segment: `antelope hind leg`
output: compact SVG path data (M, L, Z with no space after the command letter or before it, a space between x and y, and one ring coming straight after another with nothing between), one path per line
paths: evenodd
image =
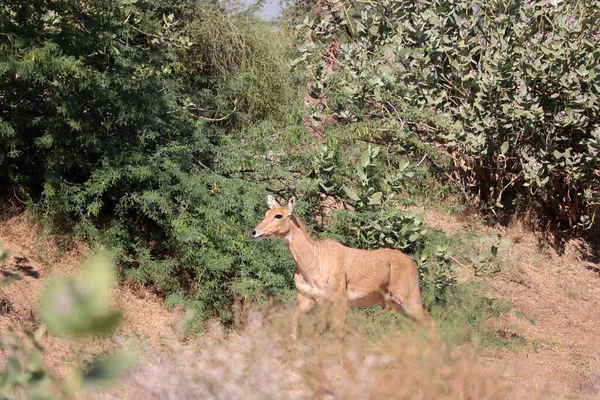
M388 297L399 312L413 321L417 323L420 327L424 328L429 332L430 338L438 338L436 327L434 321L424 308L422 304L422 300L418 291L414 291L404 302L392 292L389 292Z

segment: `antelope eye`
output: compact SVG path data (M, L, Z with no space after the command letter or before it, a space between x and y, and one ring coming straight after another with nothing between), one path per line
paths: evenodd
M274 218L279 219L283 218L282 217L282 215L280 214L276 214L274 217Z

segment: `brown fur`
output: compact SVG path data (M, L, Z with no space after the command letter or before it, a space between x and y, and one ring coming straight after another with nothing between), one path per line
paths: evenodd
M334 306L334 328L339 335L343 331L348 306L365 308L377 305L388 308L390 304L404 315L417 322L432 324L431 319L423 308L420 293L418 272L413 262L408 256L397 250L388 249L364 250L347 247L335 240L321 241L314 239L306 227L293 213L295 199L291 197L287 207L283 207L270 195L267 202L271 209L266 212L265 218L249 235L255 239L276 236L285 240L296 263L294 278L298 294L297 304L292 323L292 336L296 337L298 320L301 314L311 310L316 303L328 303Z

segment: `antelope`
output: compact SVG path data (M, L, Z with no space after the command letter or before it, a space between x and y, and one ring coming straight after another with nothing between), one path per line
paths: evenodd
M387 249L365 250L348 247L333 239L321 241L314 238L306 226L294 213L296 201L295 197L290 198L286 206L281 206L273 196L269 195L266 200L269 207L264 218L250 233L251 239L261 239L275 236L283 239L287 244L296 264L294 279L298 294L296 307L292 319L291 336L296 340L298 323L301 314L308 312L318 303L333 304L333 329L339 336L343 334L348 307L366 308L377 305L387 309L394 308L405 316L420 324L433 326L433 322L423 307L420 292L418 271L410 258L399 250Z

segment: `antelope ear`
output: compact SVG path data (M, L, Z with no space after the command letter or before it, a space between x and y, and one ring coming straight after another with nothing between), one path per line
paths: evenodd
M271 210L272 209L280 207L280 205L274 197L270 195L268 195L267 199L267 203Z
M290 214L293 214L294 209L296 201L295 197L293 197L289 199L288 204L288 209Z

